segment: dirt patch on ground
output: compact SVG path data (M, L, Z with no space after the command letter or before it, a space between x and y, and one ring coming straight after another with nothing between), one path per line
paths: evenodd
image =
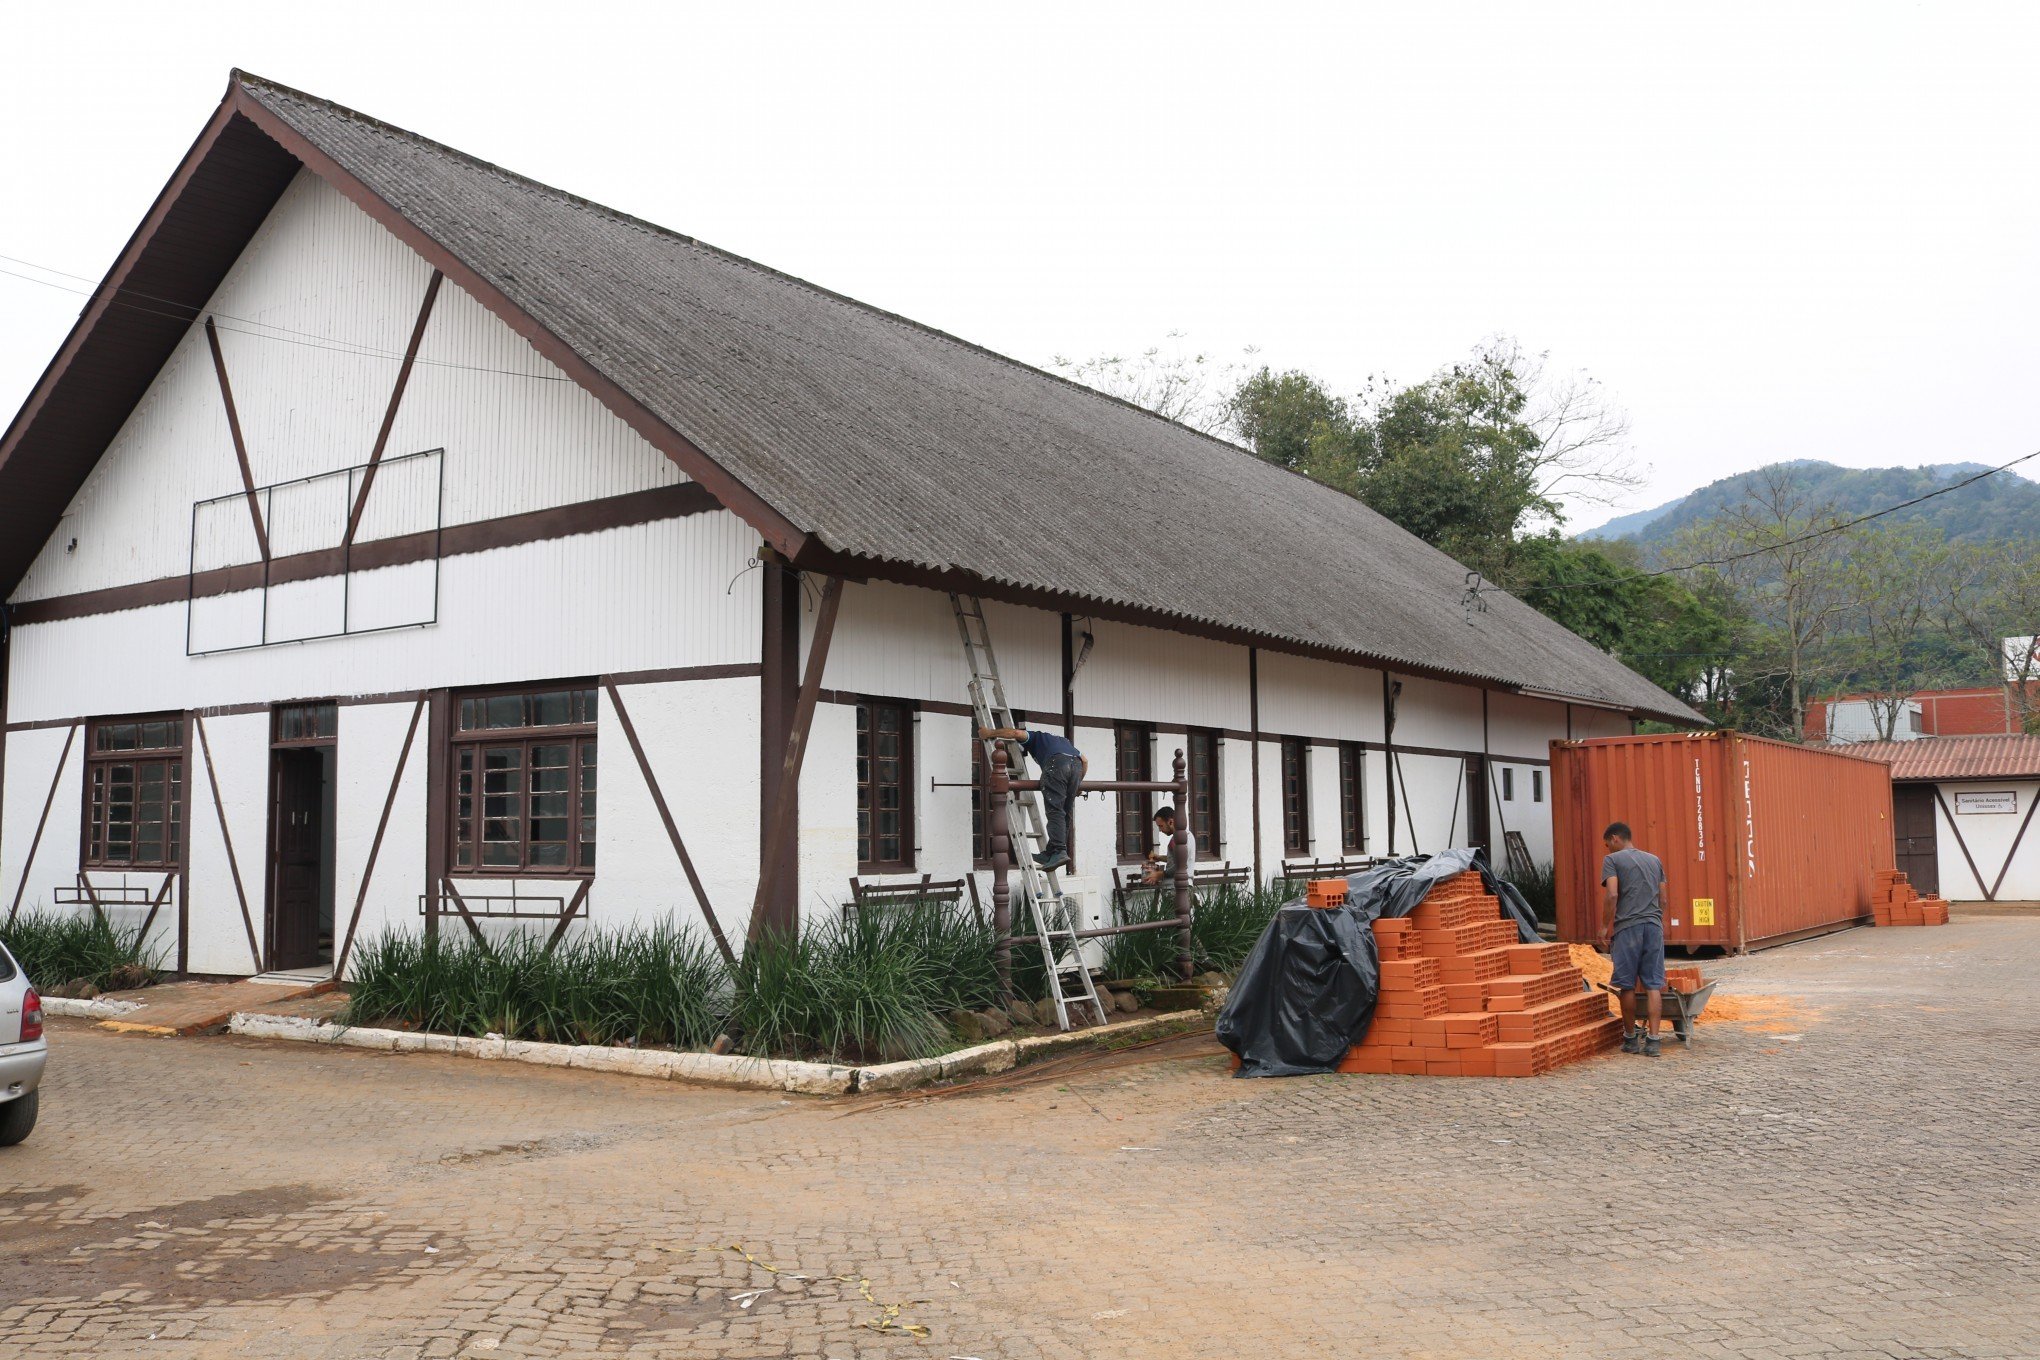
M194 1304L263 1300L295 1295L326 1295L348 1286L384 1279L437 1252L414 1231L403 1231L401 1242L389 1241L395 1225L355 1226L353 1216L327 1215L316 1207L329 1195L310 1185L290 1185L235 1193L116 1215L63 1222L10 1226L7 1252L0 1256L0 1298L20 1303L59 1299L92 1299L114 1290L144 1290L149 1304Z
M1821 1012L1792 997L1771 995L1724 994L1717 989L1700 1019L1704 1022L1724 1022L1740 1024L1758 1033L1783 1033L1800 1031L1821 1018Z

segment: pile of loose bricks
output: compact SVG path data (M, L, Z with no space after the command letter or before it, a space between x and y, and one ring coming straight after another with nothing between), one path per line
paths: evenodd
M1920 895L1910 884L1905 872L1894 870L1877 870L1872 902L1874 922L1878 926L1923 926L1948 924L1949 914L1947 902L1936 895Z
M1520 944L1517 928L1475 872L1466 872L1436 884L1409 917L1377 919L1372 925L1380 957L1380 989L1371 1024L1363 1042L1351 1048L1338 1068L1341 1072L1443 1076L1534 1076L1619 1045L1623 1029L1600 992L1588 991L1564 944ZM1344 899L1344 881L1311 884L1311 905L1331 906Z

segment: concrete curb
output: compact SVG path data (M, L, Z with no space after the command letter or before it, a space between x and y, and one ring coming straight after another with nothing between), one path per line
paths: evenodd
M992 1042L930 1058L858 1068L829 1064L666 1050L513 1041L340 1025L307 1018L240 1012L232 1017L227 1030L243 1037L313 1043L400 1053L427 1052L477 1059L571 1068L742 1089L775 1090L814 1095L843 1095L911 1089L962 1076L997 1073L1054 1050L1136 1035L1151 1029L1182 1025L1189 1013L1175 1013L1062 1034Z
M141 1003L103 999L84 1000L58 997L41 997L43 1008L47 1014L78 1018L105 1019L117 1017L141 1008Z

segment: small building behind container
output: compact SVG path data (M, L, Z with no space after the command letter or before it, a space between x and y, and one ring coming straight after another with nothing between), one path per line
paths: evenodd
M1896 863L1916 889L1959 901L2040 901L2040 836L2028 833L2040 800L2040 735L2012 734L1932 737L1924 740L1862 743L1848 747L1849 754L1887 764L1892 778Z
M1868 920L1875 871L1893 867L1892 792L1887 766L1832 749L1804 747L1724 730L1552 743L1558 927L1563 940L1593 941L1607 914L1598 880L1604 827L1619 820L1631 826L1636 845L1661 857L1667 873L1664 921L1667 946L1742 952L1834 930Z

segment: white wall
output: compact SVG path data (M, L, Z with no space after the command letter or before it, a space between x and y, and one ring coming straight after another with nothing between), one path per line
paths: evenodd
M1993 781L1986 783L1945 783L1937 786L1942 804L1936 806L1937 853L1941 896L1951 900L1980 901L2002 872L2003 878L1994 895L1998 901L2040 901L2040 832L2029 826L2022 838L2019 834L2036 797L2040 797L2040 781ZM1958 793L2014 792L2016 813L1981 813L1958 811Z

